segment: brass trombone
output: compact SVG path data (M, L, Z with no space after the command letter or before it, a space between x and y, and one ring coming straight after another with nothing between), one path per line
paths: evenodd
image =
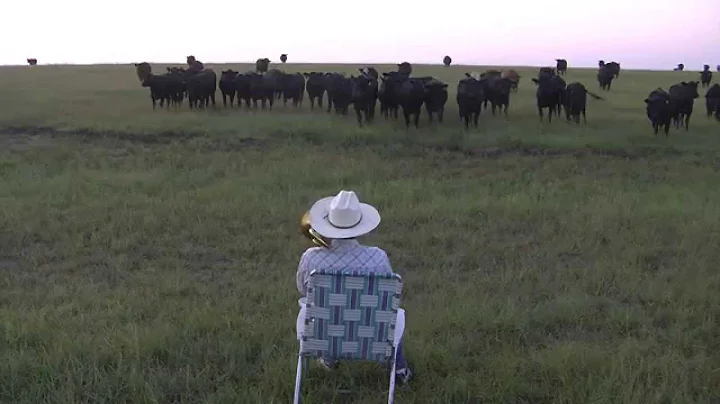
M314 230L311 226L310 219L311 221L310 212L311 211L307 211L301 218L301 231L303 235L311 240L316 246L328 248L330 247L330 241L326 239Z

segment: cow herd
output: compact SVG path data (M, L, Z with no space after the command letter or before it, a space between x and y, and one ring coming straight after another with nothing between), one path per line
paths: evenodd
M180 107L186 97L191 109L216 106L216 94L219 87L224 106L253 108L270 109L281 100L285 106L289 101L295 106L302 106L306 92L312 109L322 108L326 97L326 111L346 116L352 105L359 126L373 121L378 102L382 116L396 120L401 109L407 127L413 124L417 129L423 105L430 121L442 122L448 97L447 84L434 77L413 77L411 63L404 62L397 65L397 70L380 74L372 67L360 68L359 74L348 77L341 73L322 72L286 73L277 69L269 69L269 59L257 59L255 70L243 73L231 70L222 70L219 76L192 56L187 56L187 67L169 67L163 74L154 74L148 62L135 64L137 76L143 87L149 88L153 107ZM710 85L712 73L706 64L699 81L684 82L671 86L667 92L659 88L651 92L645 100L648 115L656 135L662 126L667 136L672 121L678 129L683 124L688 131L695 98L699 98L698 85L709 88L706 94L708 116L714 116L720 122L720 84ZM457 84L456 100L459 114L467 129L471 123L477 128L480 111L490 105L491 114L503 113L507 115L512 93L517 91L521 77L513 69L503 70L488 70L483 73L467 73ZM587 95L602 100L599 96L588 91L582 83L574 82L567 84L562 77L567 71L567 60L557 59L556 68L544 67L530 80L537 86L536 97L538 113L542 121L546 108L548 122L565 111L566 119L579 124L581 114L585 122ZM599 61L597 77L599 88L609 92L613 80L620 76L620 63ZM445 61L447 66L451 62L448 57Z

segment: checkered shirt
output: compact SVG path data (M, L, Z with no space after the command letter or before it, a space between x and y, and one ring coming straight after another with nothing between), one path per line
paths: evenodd
M379 248L361 245L357 240L351 239L346 240L340 239L333 239L330 248L318 247L309 248L301 257L296 276L296 283L298 290L305 297L307 293L307 284L311 270L342 270L364 272L385 272L392 273L392 268L385 251Z

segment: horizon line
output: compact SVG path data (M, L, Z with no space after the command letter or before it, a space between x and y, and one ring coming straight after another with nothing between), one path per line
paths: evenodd
M332 65L347 66L370 65L388 66L397 65L397 62L374 62L370 63L366 62L311 62L297 62L275 63L271 62L271 65ZM88 63L74 63L60 62L58 63L48 63L35 65L35 67L40 66L105 66L132 65L139 62L110 62ZM555 67L554 64L538 65L540 64L515 65L493 64L452 64L448 67L496 67L519 68L526 68ZM204 62L204 64L213 65L255 64L255 61L227 61L223 62ZM623 68L622 71L674 71L670 69L648 68ZM181 62L143 61L150 64L185 65L185 63ZM413 66L444 66L444 63L412 63ZM570 70L573 68L580 69L595 69L599 66L577 65L579 66L568 66ZM0 64L0 67L32 67L26 63L24 64ZM695 71L686 68L685 72Z

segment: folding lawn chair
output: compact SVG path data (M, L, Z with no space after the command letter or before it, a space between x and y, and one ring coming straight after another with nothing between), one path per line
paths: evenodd
M396 361L397 348L403 336L405 324L405 311L399 307L402 288L402 277L393 273L365 273L354 271L329 271L313 270L310 274L305 304L298 318L298 338L300 342L294 397L294 404L299 404L303 367L303 362L308 363L310 358L323 358L331 360L349 360L374 361L387 364L390 370L390 378L388 403L392 404L394 400Z

